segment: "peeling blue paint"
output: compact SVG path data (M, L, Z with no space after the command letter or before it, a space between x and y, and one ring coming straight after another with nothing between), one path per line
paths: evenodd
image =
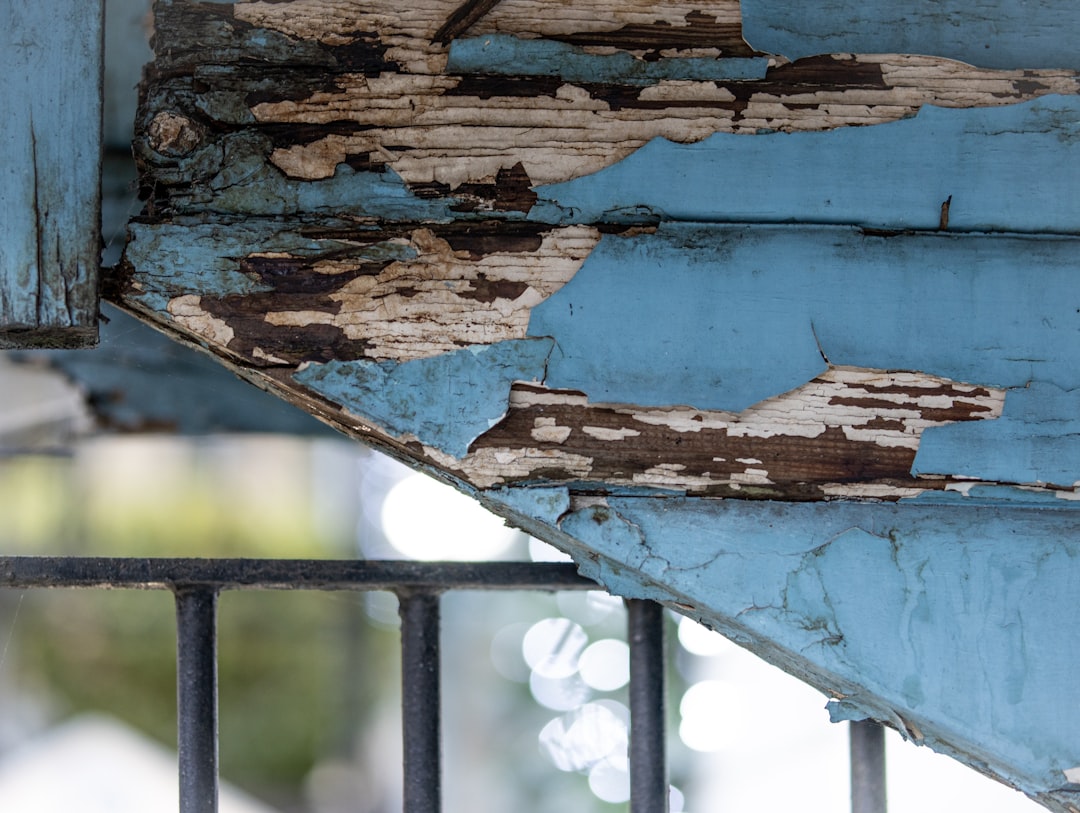
M446 222L462 216L451 208L458 202L452 198L426 198L415 195L396 172L387 166L380 172L355 170L347 164L339 163L331 177L314 180L290 178L266 160L274 148L266 136L247 130L225 136L176 161L175 177L188 179L182 194L175 194L169 202L180 212L212 212L228 215L276 216L302 214L318 214L337 217L351 215L393 221L417 221Z
M243 145L232 151L227 144L222 167L210 181L204 195L193 194L191 203L200 211L208 210L228 214L269 216L299 214L354 215L390 221L414 221L447 222L461 216L452 211L454 199L424 199L412 193L398 174L388 167L381 172L357 171L343 163L337 165L333 177L319 180L302 180L290 178L266 163L263 152L256 152Z
M627 498L577 511L562 520L560 530L594 555L581 560L617 594L666 593L697 616L822 689L845 695L846 711L892 721L912 739L981 764L1032 795L1051 792L1065 784L1063 771L1080 764L1080 747L1074 734L1080 725L1080 705L1069 698L1080 631L1059 604L1080 578L1080 517L1070 510L901 505L758 503L726 500Z
M589 53L581 47L546 39L523 39L515 36L494 34L487 36L455 40L450 47L447 66L447 73L467 73L557 76L568 82L612 83L647 86L665 80L751 80L764 78L768 67L767 58L706 58L702 57L668 58L651 61L636 58L626 50L604 55Z
M1051 381L1069 390L1080 386L1080 317L1075 296L1080 241L1069 237L957 236L944 233L880 237L841 227L747 227L662 224L655 233L629 237L605 236L570 283L532 311L529 334L555 337L557 344L549 365L548 386L588 391L591 400L654 406L686 404L699 408L737 411L806 383L830 364L924 372L981 386L1022 387L1032 381Z
M547 487L543 488L504 488L487 490L486 495L497 502L510 508L515 511L554 526L569 509L570 505L569 489L563 487Z
M822 0L811 3L791 3L784 0L743 0L741 7L744 37L753 48L795 59L816 54L841 53L912 53L942 56L989 68L1080 68L1080 60L1075 44L1075 33L1080 25L1080 7L1072 0L1031 0L1021 3L1005 0Z
M913 469L914 474L946 473L979 480L1030 483L1047 483L1070 486L1080 481L1080 390L1067 391L1051 383L1033 382L1029 386L1008 391L1002 416L976 431L970 431L970 426L960 424L926 429Z
M168 223L152 224L130 223L125 259L138 270L138 288L131 291L129 296L159 314L166 314L169 300L185 294L219 297L272 291L272 287L238 270L240 261L254 252L286 251L301 257L347 248L351 256L376 261L387 259L411 259L417 255L414 247L397 242L382 241L365 247L353 242L312 239L284 226L280 221L253 218L227 226L180 219Z
M989 506L1005 504L1036 506L1042 505L1057 508L1075 508L1071 499L1065 499L1070 496L1070 492L1048 491L1032 487L978 483L973 482L956 484L948 491L927 491L915 497L906 499L901 501L926 505Z
M552 348L551 339L505 341L494 345L472 346L433 357L402 362L332 361L325 364L311 364L293 374L294 380L398 437L413 436L423 444L458 458L464 457L471 442L498 422L507 412L510 387L514 381L541 381L544 376L545 364Z
M719 133L692 145L656 139L621 161L594 174L537 189L539 199L529 216L534 220L589 222L604 220L635 222L645 219L722 222L850 224L889 229L938 229L942 203L951 196L949 226L953 231L988 231L1077 232L1080 226L1080 104L1080 97L1047 96L1025 103L985 109L945 109L925 105L914 118L867 127L846 127L820 132L772 133L753 136Z

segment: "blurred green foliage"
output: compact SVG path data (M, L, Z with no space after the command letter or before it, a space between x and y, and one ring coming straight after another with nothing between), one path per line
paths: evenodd
M316 516L309 443L267 438L236 445L157 439L88 444L71 457L24 457L0 463L0 549L6 554L64 554L148 556L344 557L351 555L355 505L344 505L344 517ZM363 726L378 696L393 691L394 672L378 666L397 659L397 633L367 623L361 594L289 592L224 592L219 603L220 748L222 775L286 809L299 807L302 780L318 758L347 755L353 731ZM5 669L15 670L19 688L43 700L55 719L86 710L107 711L171 747L176 747L175 612L171 594L165 591L52 590L0 595L0 635L9 638Z

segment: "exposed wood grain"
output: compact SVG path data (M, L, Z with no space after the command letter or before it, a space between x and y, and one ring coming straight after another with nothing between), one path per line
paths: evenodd
M824 63L786 66L780 79L770 75L758 82L723 83L672 79L639 89L581 86L557 80L526 82L514 77L438 78L408 74L372 78L343 75L334 91L315 92L307 98L260 102L251 112L260 123L297 126L345 120L357 124L357 131L275 149L270 160L292 178L329 178L347 156L366 156L369 162L388 165L410 185L436 181L450 188L495 177L496 172L520 164L534 185L561 182L597 171L632 153L651 139L661 137L686 144L718 132L753 133L759 130L817 130L894 121L913 114L923 105L966 106L1009 103L1044 93L1076 93L1078 86L1073 72L1056 71L1030 77L1021 72L978 71L953 63L917 57L874 57L850 60L830 58Z
M775 58L761 79L691 79L702 64L701 47L714 33L712 25L738 26L737 4L589 9L602 22L582 23L580 16L549 8L500 3L484 21L493 34L444 46L430 42L439 23L452 8L446 3L424 3L403 14L377 5L360 13L346 3L249 3L194 15L180 2L163 5L160 24L181 32L160 64L161 80L151 86L148 104L158 112L213 122L205 141L183 162L191 166L172 202L205 205L198 184L216 152L229 151L236 125L256 122L271 142L247 147L270 151L270 163L292 179L329 179L342 167L391 169L411 187L428 190L440 183L449 194L463 185L489 184L517 166L529 185L555 183L586 175L620 160L658 136L687 144L717 133L819 130L899 120L928 104L956 107L1009 104L1051 93L1076 93L1077 74L1069 70L982 70L940 58L905 55L836 55L791 63ZM604 79L570 81L536 73L537 49L553 42L573 44ZM599 33L649 25L668 31L703 31L691 48L632 49L628 43L593 42ZM506 52L480 75L455 72L455 53L491 46L492 35ZM145 152L146 161L159 164L158 189L168 190L170 164L178 156ZM252 43L245 59L221 32L230 29ZM634 84L635 66L659 65L648 84ZM289 62L288 78L266 66ZM704 61L720 67L733 61L713 55ZM252 30L268 32L255 44Z
M774 57L762 77L733 80L655 79L631 70L618 81L572 81L533 72L534 42L573 44L583 57L626 56L669 66L672 77L702 56L690 32L740 24L737 4L601 7L593 24L547 7L506 0L476 24L486 43L514 34L543 40L511 39L521 58L477 72L454 72L455 49L431 41L453 4L428 2L397 16L377 6L359 15L349 2L253 3L205 7L179 0L160 4L157 19L170 36L146 87L137 146L150 199L149 220L133 227L126 300L251 369L273 370L303 372L307 386L361 421L384 395L348 393L349 379L312 376L310 365L355 363L365 378L377 363L417 364L459 351L545 337L556 342L547 364L526 376L552 389L580 386L585 402L523 406L517 389L464 457L404 429L389 440L482 488L537 478L743 496L903 498L922 488L940 489L953 472L941 464L911 479L924 426L1000 415L999 406L961 416L926 406L898 418L895 407L865 399L857 386L831 403L855 408L853 415L809 418L795 430L745 429L759 419L737 413L764 398L778 398L792 414L808 415L803 388L821 372L819 353L871 377L881 369L988 392L1017 382L959 360L968 344L942 338L958 359L889 353L881 342L846 359L837 356L863 328L831 326L825 311L809 317L821 336L804 335L803 303L818 300L811 286L792 300L789 316L755 320L792 345L775 363L753 362L744 338L759 332L740 317L811 283L797 265L807 251L835 253L819 261L841 266L857 253L905 290L929 297L934 278L911 282L921 259L891 270L893 254L982 269L981 250L945 257L956 244L822 236L775 255L783 239L768 238L769 263L790 267L777 292L755 293L728 313L721 276L695 282L698 267L728 267L743 238L716 228L652 234L676 206L647 197L670 188L651 166L686 172L677 188L683 219L774 219L831 217L880 229L945 229L941 201L954 198L953 227L1039 229L1053 189L1016 212L1028 189L997 198L978 184L1009 186L1018 152L1008 133L1019 130L1051 140L1039 165L1070 166L1068 139L1054 139L1055 104L1035 110L1021 103L1044 94L1077 92L1077 77L1069 71L992 71L918 55L834 55L791 63ZM730 357L689 362L654 390L630 370L651 339L683 346L712 331L726 339ZM797 199L787 190L800 167L867 167L876 162L895 169L883 185L846 194L821 180L799 179L799 190L821 190L820 200ZM713 312L653 325L625 293L606 288L621 268L644 301L680 307L706 289L718 304ZM738 144L663 153L664 141L649 145L661 164L634 153L658 135L689 142L718 132L740 135ZM927 159L918 171L921 138L947 139L963 153L966 178ZM1003 117L921 115L893 130L888 124L926 106L1020 110ZM822 133L810 166L800 141L752 137L761 129ZM598 351L604 377L579 383L582 356ZM728 209L716 194L725 173L746 192ZM634 31L639 49L584 40ZM724 169L744 143L772 150ZM957 288L952 325L968 324L965 301ZM624 156L633 156L607 175L579 177ZM785 167L783 177L739 176L767 166ZM679 427L686 409L703 421L694 433ZM678 31L663 47L648 38L661 29ZM597 252L603 231L625 236ZM641 268L666 269L645 287ZM1042 247L1000 241L1007 253ZM1047 280L1066 273L1054 258Z
M469 455L458 465L466 479L485 487L532 479L592 481L618 487L656 487L716 496L806 498L841 497L852 483L848 496L866 496L865 486L872 485L878 498L912 497L924 490L946 488L945 480L915 481L910 470L924 428L954 422L998 418L1006 393L906 373L834 368L809 384L738 414L708 412L689 408L647 409L589 404L585 396L520 385L511 392L508 417L474 443Z

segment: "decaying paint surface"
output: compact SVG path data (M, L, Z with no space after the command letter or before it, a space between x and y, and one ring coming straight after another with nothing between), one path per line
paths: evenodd
M1075 734L1080 717L1071 694L1076 638L1070 619L1061 619L1060 598L1079 575L1072 543L1078 514L1060 506L1028 506L1003 514L999 503L945 513L920 501L887 505L860 503L787 503L679 498L665 501L617 497L583 500L555 488L510 490L500 498L537 525L558 521L566 548L575 550L585 572L625 594L668 602L823 689L830 697L829 710L834 720L875 718L886 722L911 741L953 755L985 772L1001 776L1053 810L1073 811L1080 799L1073 769L1079 754Z
M792 58L825 52L866 51L887 51L928 53L987 67L1012 68L1035 65L1078 68L1077 54L1071 43L1072 35L1080 21L1080 10L1068 0L1036 0L1019 4L1003 0L899 0L828 0L794 7L778 0L747 0L743 4L744 35L758 48L778 50Z
M1075 665L1070 646L1044 654L1044 640L1073 635L1038 584L1045 569L1073 559L1080 345L1078 73L1051 48L964 64L947 48L831 53L817 49L815 31L774 53L742 29L747 14L760 32L770 4L722 2L623 3L569 8L560 2L504 0L462 17L455 2L255 2L232 5L163 0L156 5L156 59L145 80L135 143L147 208L135 222L111 297L148 320L209 350L238 373L342 429L454 483L522 527L572 552L585 569L615 591L652 595L717 627L842 701L836 716L868 714L1010 783L1057 811L1071 811L1080 751L1066 734L1078 725L1064 672ZM1001 15L999 37L1023 39L1027 21Z
M5 78L0 100L0 118L4 123L0 149L0 347L78 347L96 343L98 304L98 260L100 253L100 208L102 48L103 2L66 1L54 4L5 4L0 11L0 70Z

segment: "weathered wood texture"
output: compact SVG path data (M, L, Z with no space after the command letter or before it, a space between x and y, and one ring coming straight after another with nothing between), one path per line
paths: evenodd
M1074 233L1080 220L1071 125L1078 76L1063 69L986 70L921 55L828 55L795 62L749 49L739 35L739 7L732 3L590 9L586 20L544 3L501 2L451 44L437 41L452 4L428 3L409 11L309 2L225 5L167 2L157 7L158 57L146 85L136 144L148 199L147 218L132 227L124 301L207 343L241 366L270 371L293 392L310 392L385 430L385 396L366 387L370 363L413 363L428 376L457 348L483 348L514 340L543 361L519 366L525 379L551 388L539 419L549 430L524 425L506 381L476 428L430 429L453 416L426 415L427 432L395 422L387 441L479 487L540 479L665 487L692 492L797 498L906 496L970 476L947 466L913 476L910 464L927 426L1001 413L971 412L968 399L919 407L919 398L948 379L964 392L1025 386L1033 367L995 357L985 336L1005 302L997 293L1035 273L1046 279L1023 322L1009 333L1039 357L1048 341L1061 349L1040 362L1051 382L1067 389L1072 345L1037 328L1071 291L1072 243L983 234L991 230ZM835 375L833 404L859 404L850 414L823 412L807 393L832 368L892 381L906 407L865 399L865 389ZM776 234L702 225L679 232L665 221L836 224L864 231L789 230ZM783 453L712 448L716 433L768 437ZM612 410L650 413L666 432L610 426ZM1040 475L1002 481L1070 490L1077 476ZM890 334L877 330L882 299L901 309ZM677 404L723 430L689 432ZM974 301L966 291L987 274L995 281ZM553 405L580 404L566 425ZM628 274L626 288L611 296L615 273ZM770 398L783 406L738 414ZM858 282L873 268L874 286Z
M0 347L68 347L94 344L97 338L102 95L102 1L64 0L58 3L5 3L0 12L0 121L4 122L0 143L0 219Z
M826 52L919 52L952 58L987 67L1014 68L1035 65L1080 68L1080 60L1071 42L1080 20L1080 8L1066 0L1028 0L1022 3L995 0L822 0L812 3L791 4L780 0L746 0L743 4L744 34L758 48L780 51L792 58Z
M1022 656L1031 674L1010 672L1014 638L985 629L991 616L1072 640L1074 634L1037 586L1042 562L1069 547L1080 476L1080 300L1076 283L1080 241L1080 85L1073 67L1038 49L1007 65L965 65L929 48L908 53L768 53L743 35L739 5L733 1L568 5L508 0L459 23L454 0L219 4L163 0L135 137L147 209L131 225L124 263L109 296L165 330L202 344L236 371L338 427L450 481L537 535L561 546L612 589L657 597L733 635L778 664L857 708L1011 783L1056 810L1073 812L1080 708L1055 681L1077 666L1072 647ZM840 549L850 613L839 616L838 586L807 563ZM1022 587L1004 589L998 565L1022 539ZM968 593L943 592L932 570L956 572ZM722 576L725 552L752 564L739 579ZM1024 38L1023 21L1002 13L999 37ZM949 16L920 21L929 44ZM1029 714L1040 726L993 727ZM969 8L980 20L995 13L977 2Z

